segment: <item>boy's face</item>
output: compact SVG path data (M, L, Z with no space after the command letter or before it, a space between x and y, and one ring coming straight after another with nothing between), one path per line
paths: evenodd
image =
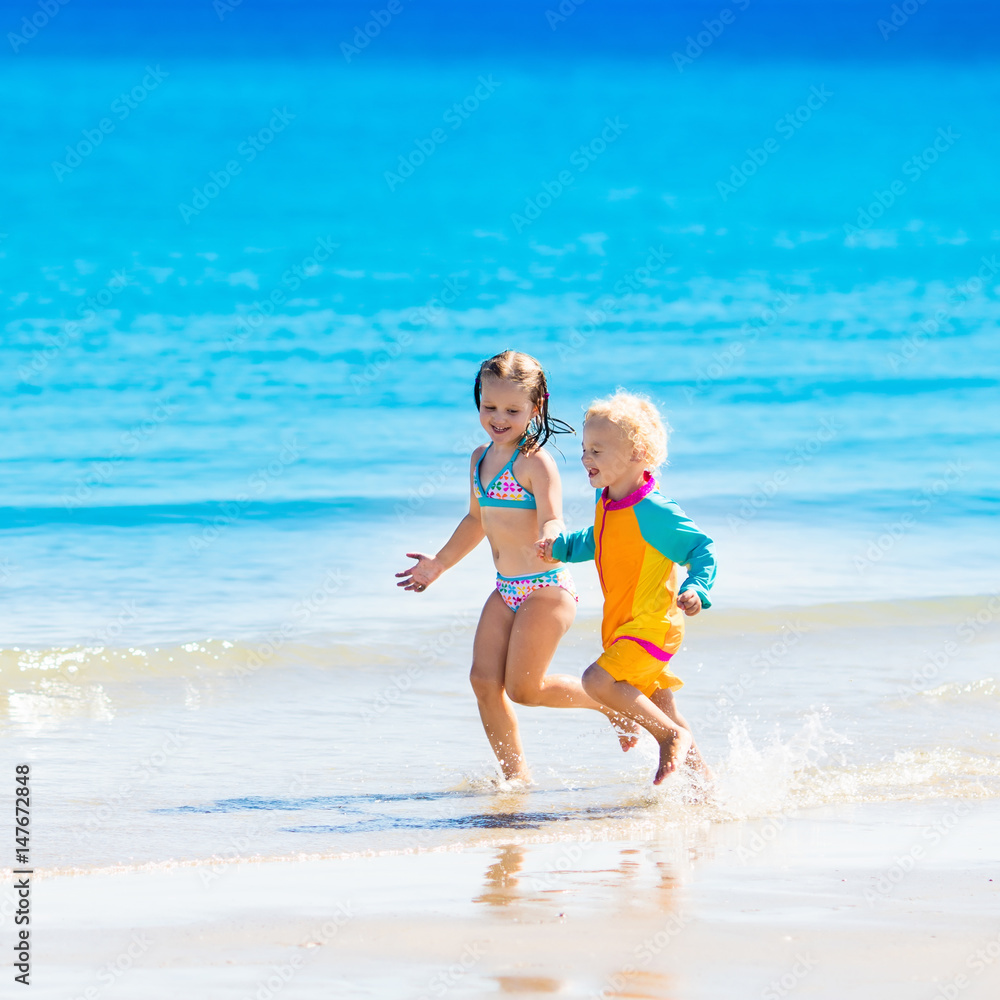
M602 416L592 416L583 424L582 461L589 477L590 485L596 488L613 487L634 477L643 467L636 457L632 441L616 424Z
M528 390L512 382L487 376L482 379L479 415L481 424L495 443L516 445L524 435L536 410L531 401Z

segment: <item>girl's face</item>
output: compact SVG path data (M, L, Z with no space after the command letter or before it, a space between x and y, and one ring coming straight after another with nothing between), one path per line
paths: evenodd
M643 467L631 440L615 423L602 416L592 416L583 423L582 460L591 486L597 489L615 486L634 477L638 469Z
M528 390L510 381L484 376L481 383L480 422L493 442L500 444L509 443L516 445L524 435L532 419L537 412L537 408L531 401Z

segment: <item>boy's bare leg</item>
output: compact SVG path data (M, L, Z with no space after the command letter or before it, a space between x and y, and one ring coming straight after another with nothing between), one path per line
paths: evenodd
M666 689L658 689L651 697L651 701L666 715L679 725L691 732L691 726L677 709L672 690ZM695 743L693 741L686 757L685 763L695 771L709 781L714 780L714 774L703 758Z
M621 715L630 717L648 730L660 746L660 761L652 783L659 784L685 760L694 742L689 729L677 722L664 712L649 698L628 682L616 680L595 662L583 674L583 686L589 695Z
M577 678L567 675L547 673L559 642L571 626L576 614L576 603L568 592L558 587L546 587L533 591L521 603L510 628L504 684L508 697L518 704L534 706L585 708L599 711L611 721L624 751L636 745L638 728L631 718L620 715L587 694Z
M494 591L485 603L476 632L473 649L473 662L470 678L477 700L480 715L488 739L506 779L531 779L525 760L516 715L504 688L506 664L511 627L515 616L505 603L498 592Z

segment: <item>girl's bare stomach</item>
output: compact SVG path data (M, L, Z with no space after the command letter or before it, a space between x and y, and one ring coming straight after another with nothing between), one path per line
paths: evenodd
M481 508L481 520L492 551L493 559L498 572L505 577L525 576L554 569L554 564L545 561L538 557L535 543L539 536L536 512L532 510L513 510L490 508Z

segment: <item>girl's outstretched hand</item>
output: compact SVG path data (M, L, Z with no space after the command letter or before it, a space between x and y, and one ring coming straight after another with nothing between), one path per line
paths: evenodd
M688 590L681 594L677 600L677 605L686 615L691 616L698 614L702 609L702 603L700 597L696 591L692 590Z
M416 559L418 563L394 575L398 578L404 578L396 585L406 590L422 592L444 572L444 568L435 557L420 553L406 553L408 558Z

